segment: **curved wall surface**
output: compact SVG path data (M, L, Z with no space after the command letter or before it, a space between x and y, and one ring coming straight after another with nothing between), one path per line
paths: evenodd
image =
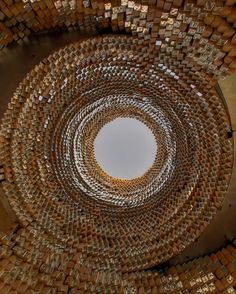
M225 198L232 172L233 160L233 145L229 115L215 87L217 81L235 70L235 38L236 9L233 1L160 1L140 3L132 1L113 2L77 1L4 1L0 2L1 11L0 36L2 66L9 66L0 71L4 98L2 106L3 116L0 131L0 171L2 195L10 219L1 240L1 255L2 273L0 293L222 293L234 293L235 280L234 260L235 250L232 245L208 258L163 271L152 269L164 262L177 263L206 252L222 245L222 231L216 227L228 212L229 217L223 221L222 228L229 224L229 240L234 238L232 210L225 208L231 204L233 189ZM144 123L152 132L159 144L154 164L143 176L130 180L122 180L111 177L99 166L94 155L94 141L100 129L107 123L119 117L134 118ZM76 31L69 34L63 33L27 39L32 34L66 28ZM216 234L216 244L205 241ZM113 34L101 34L104 28L112 30ZM11 80L12 64L16 72ZM15 41L23 46L16 48ZM86 34L78 37L78 31ZM224 82L220 82L224 92ZM30 54L27 59L27 47Z

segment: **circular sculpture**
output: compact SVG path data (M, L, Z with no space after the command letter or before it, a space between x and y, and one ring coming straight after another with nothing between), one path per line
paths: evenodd
M194 68L186 72L182 62L146 45L144 40L133 37L112 35L89 39L81 43L75 43L56 52L43 61L27 75L16 91L2 124L1 131L2 152L0 158L8 172L7 180L3 185L6 194L22 225L26 225L45 232L43 238L50 241L50 245L66 251L72 249L79 254L81 264L93 269L103 269L129 271L147 268L165 261L182 250L197 238L211 220L222 203L230 175L232 163L232 146L226 135L229 128L229 122L224 108L214 90L207 86L208 75L203 79ZM103 126L118 117L127 117L139 120L149 127L158 142L158 152L153 165L142 177L130 180L122 180L111 177L102 170L96 161L94 154L94 141L99 131Z

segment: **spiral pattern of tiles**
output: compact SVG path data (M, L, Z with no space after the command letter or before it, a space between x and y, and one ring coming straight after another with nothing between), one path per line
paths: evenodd
M86 266L93 269L112 269L126 271L144 269L165 261L182 250L197 238L209 223L221 205L226 191L232 168L232 142L226 137L230 126L225 109L213 88L209 87L207 74L203 80L194 69L187 72L180 62L153 49L135 37L113 35L92 38L82 42L72 44L52 54L32 70L20 84L14 95L1 125L0 139L2 146L0 158L7 172L7 179L2 185L11 205L23 226L31 226L44 234L43 238L53 247L68 250L74 248ZM123 180L112 178L102 170L96 161L94 153L94 141L99 131L104 125L118 117L131 117L142 121L153 133L159 146L154 164L142 177L131 180Z

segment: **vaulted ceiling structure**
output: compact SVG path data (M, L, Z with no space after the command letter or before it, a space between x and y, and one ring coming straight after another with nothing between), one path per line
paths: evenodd
M2 218L6 218L0 242L0 293L196 293L236 293L236 250L233 244L209 256L182 265L166 268L163 264L180 255L200 237L220 211L227 193L233 166L233 145L230 113L216 88L217 81L233 73L236 66L236 1L153 0L147 1L56 1L0 0L0 44L2 60L6 59L15 47L33 43L38 34L49 34L53 30L63 31L70 30L89 35L64 46L45 57L29 71L17 86L3 115L0 130L0 167ZM121 117L137 119L150 129L159 148L153 164L142 176L130 180L111 177L97 162L94 149L94 143L98 133L108 123Z

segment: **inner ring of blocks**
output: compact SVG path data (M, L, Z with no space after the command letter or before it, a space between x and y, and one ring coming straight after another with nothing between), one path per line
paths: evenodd
M171 126L159 108L156 108L147 101L143 102L136 93L133 93L134 98L124 95L111 95L98 100L79 111L80 106L78 101L73 102L74 107L68 106L70 114L62 117L60 124L56 129L55 134L52 141L56 142L55 149L55 156L56 162L55 171L60 171L58 175L66 186L70 186L71 191L71 195L81 194L81 192L98 200L102 200L102 206L105 203L123 208L135 207L143 203L147 197L152 197L157 194L173 172L175 164L176 152L175 138L171 134ZM94 141L98 132L105 124L120 116L132 117L140 120L148 125L154 132L156 139L159 143L159 148L158 155L153 166L143 177L130 181L126 181L112 178L103 171L96 162L94 154ZM93 101L93 97L85 94L84 100L89 101ZM93 95L96 96L100 94L95 87ZM118 87L117 92L124 91L124 82L122 88ZM102 89L108 92L109 88L104 85L108 90ZM70 175L65 176L64 171ZM110 80L109 85L114 84ZM132 93L132 87L128 90Z

